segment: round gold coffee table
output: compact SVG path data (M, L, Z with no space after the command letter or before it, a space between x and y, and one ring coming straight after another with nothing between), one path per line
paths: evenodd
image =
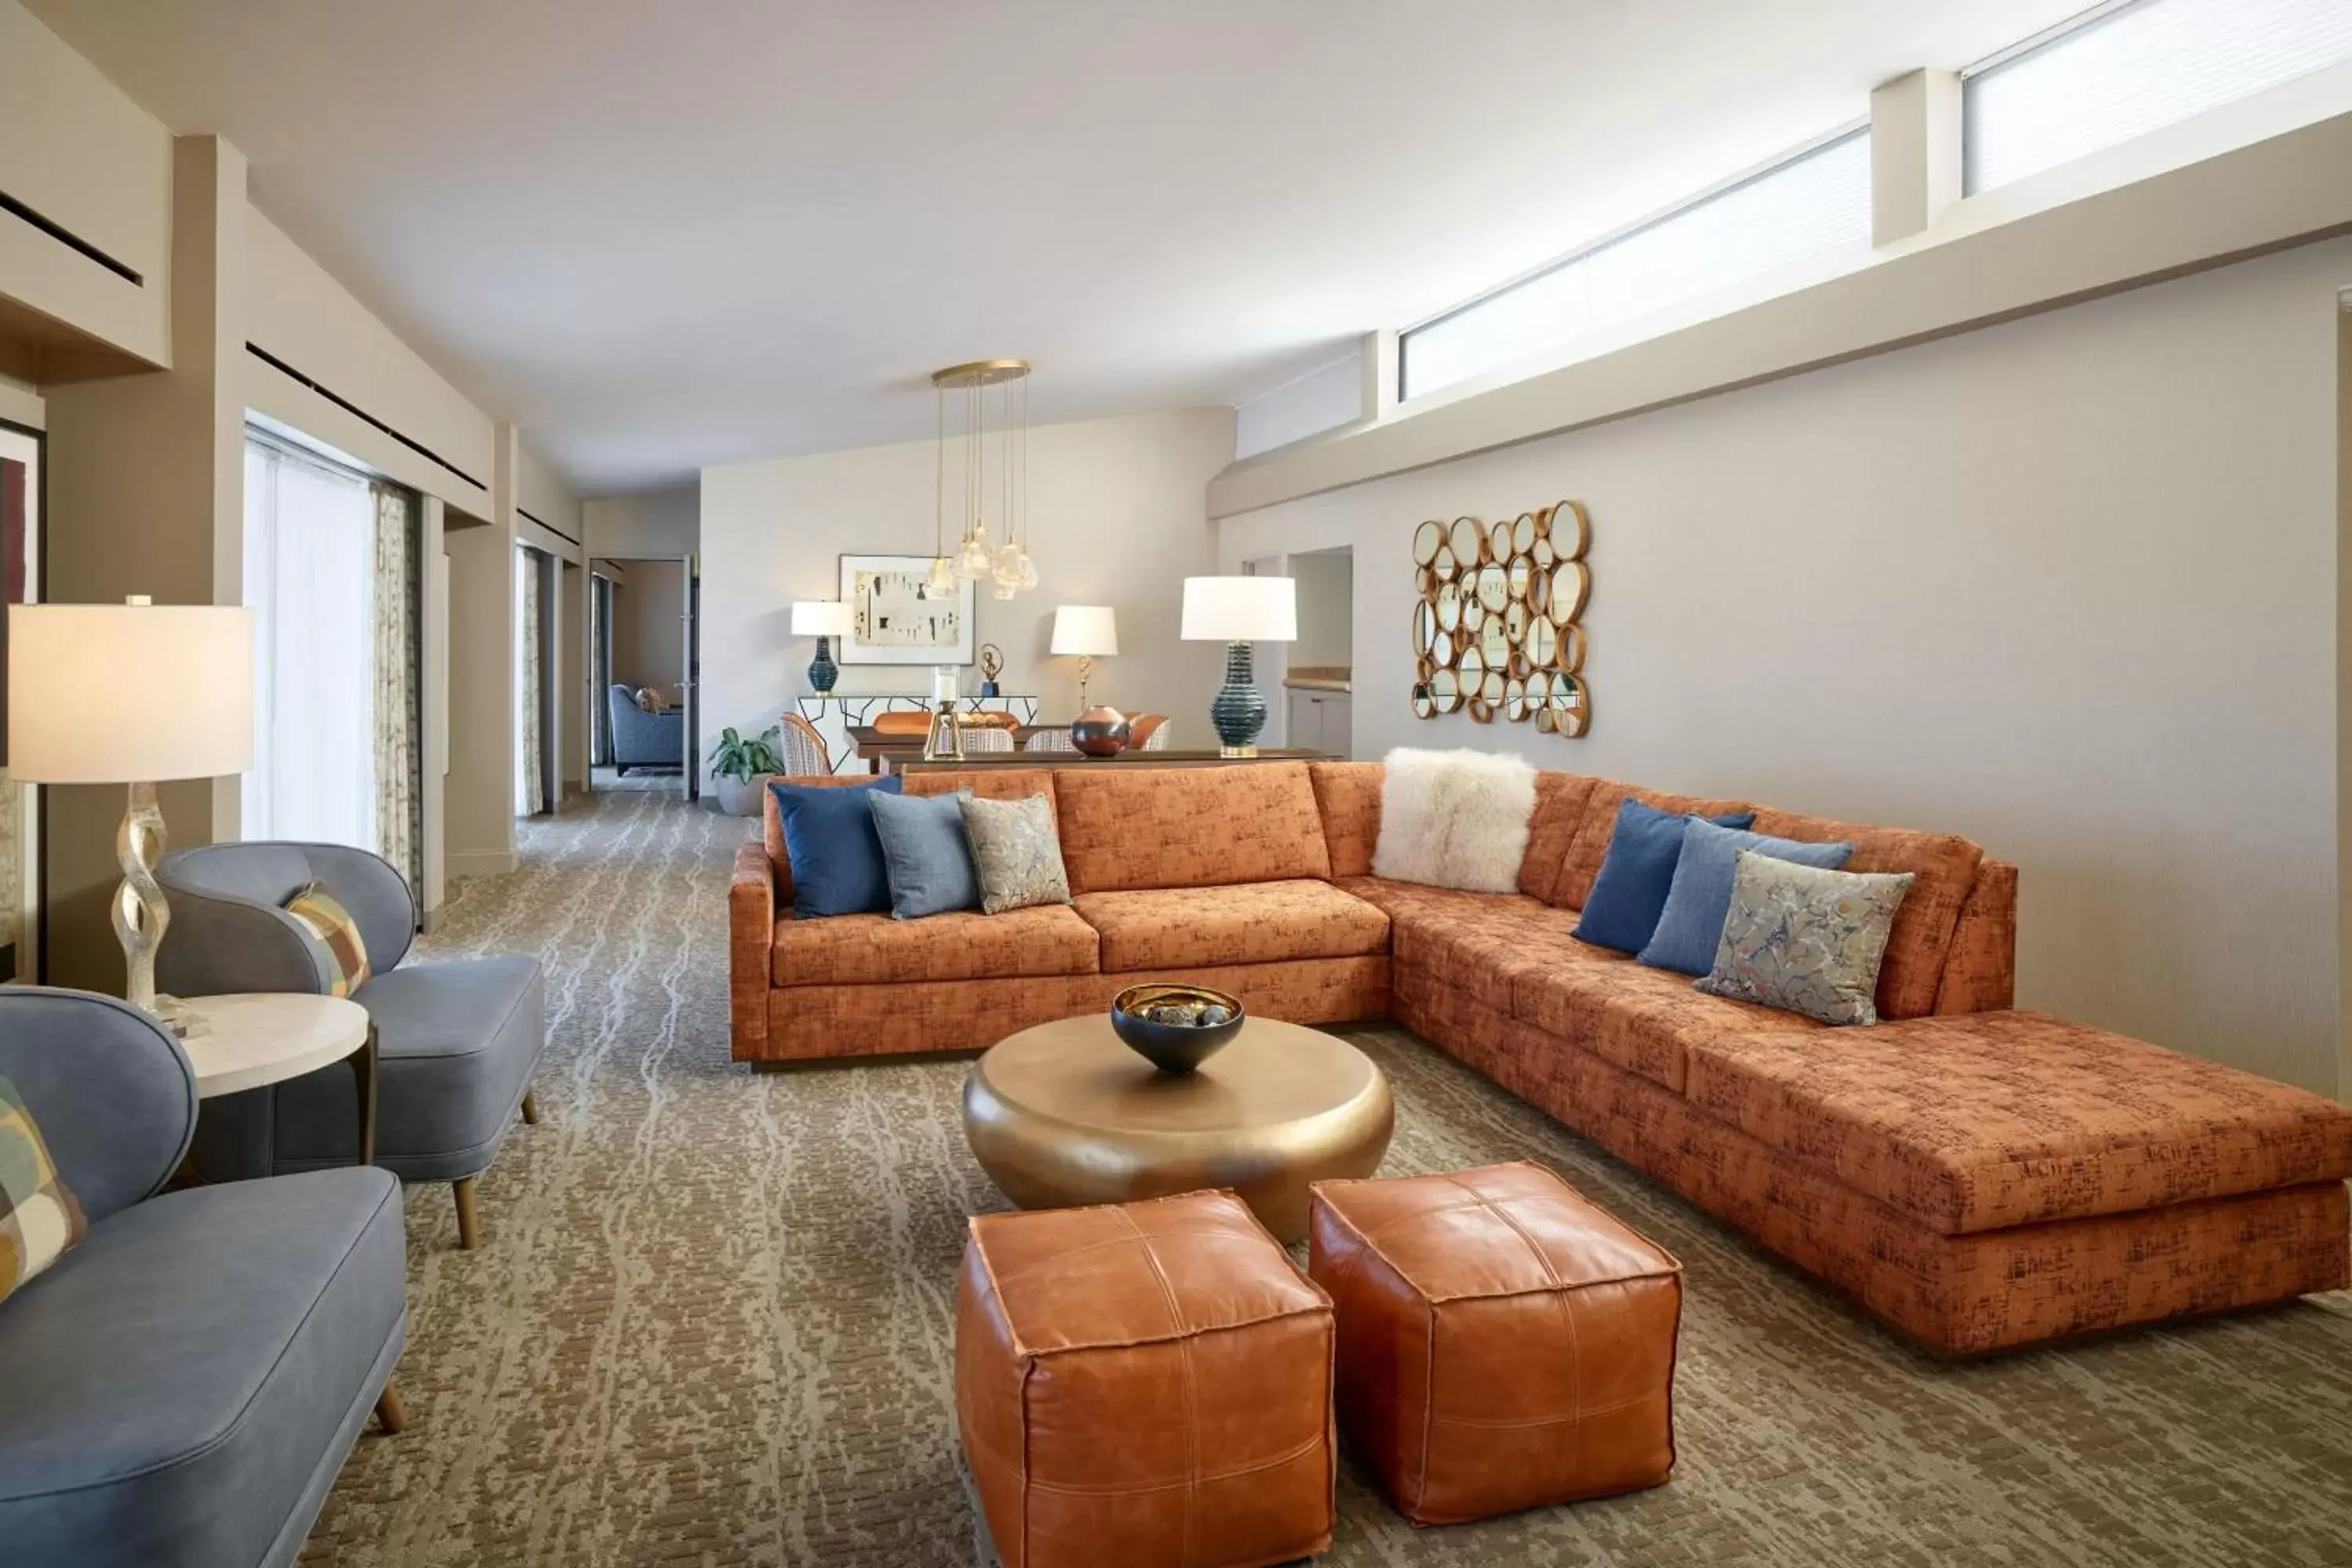
M1024 1209L1115 1203L1208 1188L1233 1187L1278 1238L1291 1243L1306 1234L1308 1184L1318 1180L1370 1176L1383 1157L1393 1129L1393 1103L1382 1075L1364 1054L1336 1037L1303 1026L1252 1017L1223 1049L1192 1075L1163 1074L1118 1040L1105 1014L1042 1025L1009 1037L981 1058L965 1084L964 1121L974 1156L1004 1194Z

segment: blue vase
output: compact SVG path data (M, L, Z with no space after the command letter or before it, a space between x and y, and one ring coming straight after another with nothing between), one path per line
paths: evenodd
M831 655L829 636L819 636L816 640L816 652L807 672L813 690L819 694L830 693L835 684L838 669Z
M1267 710L1265 700L1254 684L1253 647L1249 642L1234 641L1228 645L1225 681L1213 702L1210 715L1223 750L1228 755L1255 755L1255 741L1265 727Z

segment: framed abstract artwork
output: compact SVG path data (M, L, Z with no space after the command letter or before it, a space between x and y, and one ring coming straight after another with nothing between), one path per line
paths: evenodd
M852 607L852 623L839 655L841 663L885 665L969 665L974 661L974 584L959 581L948 595L934 595L929 584L931 556L842 554L840 558L839 599Z
M0 982L37 979L40 897L40 792L37 786L15 782L7 773L5 746L7 636L4 610L0 610ZM38 599L42 443L37 433L0 421L0 603L33 603Z

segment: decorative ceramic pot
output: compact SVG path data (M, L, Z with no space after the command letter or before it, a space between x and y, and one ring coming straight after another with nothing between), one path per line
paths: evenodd
M1070 728L1073 746L1083 754L1099 757L1114 755L1127 747L1130 733L1129 720L1118 710L1107 707L1095 707L1083 711Z
M1181 1074L1193 1071L1235 1037L1244 1021L1244 1008L1236 997L1205 987L1179 984L1151 983L1126 988L1114 998L1111 1012L1112 1029L1120 1040L1162 1071Z
M762 805L759 781L717 775L713 780L714 792L719 809L728 816L741 817L760 815Z

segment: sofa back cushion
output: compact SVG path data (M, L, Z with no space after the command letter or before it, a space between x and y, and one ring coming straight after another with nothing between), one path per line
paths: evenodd
M1552 904L1565 858L1582 826L1585 808L1599 781L1588 775L1540 771L1537 778L1537 804L1529 824L1529 836L1518 879L1520 892Z
M1748 802L1684 795L1596 779L1585 797L1580 823L1564 852L1549 900L1557 908L1582 910L1589 900L1594 881L1607 856L1623 803L1630 797L1664 813L1720 817L1755 810ZM1799 837L1806 836L1767 829L1760 819L1754 826L1758 832L1773 831L1783 837Z
M1086 766L1061 769L1057 780L1063 858L1074 893L1157 888L1214 886L1307 878L1329 879L1331 862L1307 765L1300 763L1260 763L1203 767Z
M1878 979L1876 994L1878 1016L1887 1019L1915 1018L1934 1014L1944 963L1961 910L1975 885L1984 852L1974 842L1954 835L1870 826L1767 807L1759 809L1754 831L1774 837L1812 842L1843 840L1854 846L1844 869L1855 873L1910 873L1915 879L1896 912Z
M968 789L980 799L1013 800L1041 795L1055 802L1057 796L1053 769L1024 767L970 771L920 771L902 774L904 793L910 795L936 795Z
M1376 762L1318 763L1307 764L1334 878L1369 875L1379 830L1385 765Z

